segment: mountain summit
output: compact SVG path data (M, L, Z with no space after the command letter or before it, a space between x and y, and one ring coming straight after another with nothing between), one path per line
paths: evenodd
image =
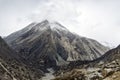
M62 65L69 64L70 61L74 61L81 60L81 61L88 60L92 60L97 58L104 54L107 50L109 50L108 48L102 45L98 42L92 39L87 38L83 37L80 37L80 36L70 32L69 30L57 22L50 23L48 20L45 20L39 23L32 23L23 29L14 33L13 33L5 38L5 39L10 46L20 54L22 58L26 60L31 64L37 65L46 67L60 66Z

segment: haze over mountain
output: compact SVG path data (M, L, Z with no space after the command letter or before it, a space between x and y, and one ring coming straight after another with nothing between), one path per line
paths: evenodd
M5 39L10 46L16 51L26 60L35 65L38 65L38 62L40 65L38 66L44 66L49 67L58 66L62 65L69 64L69 61L74 61L81 60L79 61L89 60L93 60L99 57L105 53L105 52L109 50L110 49L102 45L98 42L92 39L87 38L79 36L79 35L72 33L67 29L63 26L57 22L52 22L52 23L47 20L44 20L44 21L37 23L32 23L23 29L14 33L13 33L5 38Z

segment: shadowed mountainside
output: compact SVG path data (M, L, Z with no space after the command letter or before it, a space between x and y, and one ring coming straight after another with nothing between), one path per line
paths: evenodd
M42 77L42 72L39 70L37 70L29 66L27 66L21 62L16 54L18 54L12 50L5 42L0 36L0 80L26 80L30 79L31 80L40 79L41 75Z

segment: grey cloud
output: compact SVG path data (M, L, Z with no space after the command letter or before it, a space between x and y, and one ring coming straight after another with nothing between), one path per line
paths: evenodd
M31 22L36 21L40 21L44 19L48 19L54 21L54 20L59 22L66 26L70 31L77 33L80 35L92 38L102 42L104 41L110 43L111 43L116 46L117 45L120 43L120 35L119 37L120 31L119 33L120 27L120 14L120 8L119 10L120 5L120 1L118 0L0 0L0 12L1 10L0 17L0 35L5 36L3 35L7 35L13 32L22 28Z

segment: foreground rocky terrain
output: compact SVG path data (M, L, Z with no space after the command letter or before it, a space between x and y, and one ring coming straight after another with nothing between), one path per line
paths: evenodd
M53 80L119 80L120 78L120 64L117 63L119 62L113 62L115 61L112 62L107 64L103 64L98 67L94 67L84 68L79 68L73 69L69 71L63 72L60 73L62 74L57 75L55 79Z
M58 74L54 80L120 80L120 57L119 59L120 55L120 46L119 46L116 48L111 50L106 53L101 57L96 60L89 62L89 64L83 64L88 67L84 68L77 68L67 71L61 71L59 75Z

